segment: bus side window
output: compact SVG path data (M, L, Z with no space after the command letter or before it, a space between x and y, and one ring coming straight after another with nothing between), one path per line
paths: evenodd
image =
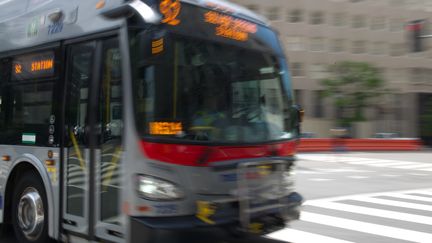
M20 145L53 146L59 141L55 137L55 128L50 128L55 126L54 121L51 125L50 119L54 114L54 88L58 78L54 72L40 75L26 71L20 68L19 72L11 67L14 60L19 60L27 64L35 57L44 57L47 52L52 53L54 61L54 50L26 54L0 60L0 144ZM21 73L23 76L16 75Z
M99 122L102 132L99 144L101 153L100 158L100 179L101 177L100 186L101 195L100 208L100 220L106 222L114 224L120 224L120 217L121 213L120 209L121 169L121 159L123 152L122 142L123 126L122 88L121 61L120 52L117 39L115 38L103 41L102 73L102 77L99 94Z

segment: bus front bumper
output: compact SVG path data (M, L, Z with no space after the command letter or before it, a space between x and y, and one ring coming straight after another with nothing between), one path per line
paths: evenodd
M239 210L231 207L226 207L226 205L219 205L221 209L211 216L211 221L203 220L199 216L195 215L168 217L131 217L131 223L134 229L139 231L139 227L145 227L157 230L185 230L206 227L221 227L233 225L239 225ZM279 209L268 210L264 212L261 212L251 216L252 223L256 220L266 220L262 222L270 227L267 228L271 229L275 226L280 226L278 228L284 227L287 222L298 219L300 215L300 211L303 200L302 196L299 194L294 192L287 196L289 203L284 208L286 214L282 216Z

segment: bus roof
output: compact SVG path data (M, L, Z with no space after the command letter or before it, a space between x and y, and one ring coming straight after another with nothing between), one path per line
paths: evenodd
M100 15L103 11L123 4L127 1L121 0L100 0L97 8L98 1L80 0L0 0L0 52L12 51L56 41L73 38L119 27L123 23L121 19L108 19ZM209 8L215 8L256 23L266 25L267 21L249 10L224 0L180 0L182 2ZM142 0L147 3L150 0Z

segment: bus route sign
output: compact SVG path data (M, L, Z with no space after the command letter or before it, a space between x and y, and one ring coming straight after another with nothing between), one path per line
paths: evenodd
M12 64L12 80L23 80L50 77L54 75L54 62L55 56L53 51L47 51L45 52L27 55L18 56L13 59Z

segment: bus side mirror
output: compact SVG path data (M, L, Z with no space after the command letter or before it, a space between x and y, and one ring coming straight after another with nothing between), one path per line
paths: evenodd
M302 123L304 120L305 111L304 110L300 105L293 105L294 110L296 111L299 123Z
M103 11L101 14L105 17L113 19L128 16L132 14L139 14L145 23L152 24L161 24L161 17L159 13L143 2L139 0L132 0L128 2L107 10Z

